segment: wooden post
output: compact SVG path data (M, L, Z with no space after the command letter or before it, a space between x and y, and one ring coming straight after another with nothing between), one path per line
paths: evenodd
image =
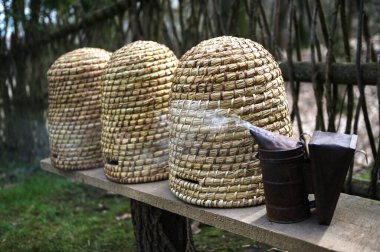
M143 252L186 252L190 252L195 251L195 247L193 243L192 234L189 221L190 220L185 217L151 206L141 202L131 199L131 206L132 220L138 251Z

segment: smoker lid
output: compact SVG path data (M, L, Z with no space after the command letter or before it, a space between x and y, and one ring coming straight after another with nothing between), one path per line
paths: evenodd
M309 143L309 145L314 145L329 146L327 145L335 146L339 146L345 148L355 149L356 147L357 139L357 135L350 135L337 133L329 132L315 131Z

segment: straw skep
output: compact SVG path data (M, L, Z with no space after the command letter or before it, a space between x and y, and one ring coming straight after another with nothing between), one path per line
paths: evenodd
M125 46L113 53L105 71L102 82L102 149L105 160L105 174L108 179L121 183L140 183L168 179L168 151L169 131L167 117L168 117L169 95L173 73L178 64L178 60L172 51L165 46L151 41L136 41Z
M95 168L103 166L100 140L101 132L101 112L100 89L102 73L111 54L103 49L91 48L81 48L65 54L60 57L55 61L47 72L49 104L48 111L48 129L51 154L51 160L54 167L65 170L73 170Z
M169 180L171 191L179 198L189 203L209 207L239 207L256 205L264 202L264 195L261 171L259 165L259 160L255 157L258 147L247 129L247 122L257 126L289 136L293 135L288 111L288 107L282 75L278 65L270 53L259 44L248 39L232 37L219 37L202 42L188 51L180 60L173 78L169 115L170 127L169 158L170 175Z

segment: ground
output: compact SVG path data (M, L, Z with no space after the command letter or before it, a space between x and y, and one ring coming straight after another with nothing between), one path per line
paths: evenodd
M25 161L14 155L3 155L0 160L0 251L120 251L136 251L132 224L130 218L129 199L83 184L75 183L43 171L39 169L39 160ZM201 224L199 233L194 234L194 240L198 251L268 251L268 246L260 245L254 241L219 229Z

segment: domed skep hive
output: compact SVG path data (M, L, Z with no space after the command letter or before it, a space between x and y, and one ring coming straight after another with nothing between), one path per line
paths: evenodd
M121 183L140 183L168 179L168 151L169 131L167 117L168 117L169 95L173 73L178 64L178 60L172 51L165 46L151 41L136 41L121 48L113 54L103 77L102 86L102 149L105 160L105 174L108 179Z
M100 140L101 134L101 108L100 91L102 73L111 54L103 49L91 48L82 48L70 52L63 55L56 60L47 72L49 104L48 111L48 129L51 154L51 160L54 167L66 170L71 170L95 168L103 166Z
M248 39L232 37L219 37L202 42L191 49L181 58L173 79L169 115L170 129L169 159L170 175L169 180L171 191L179 198L189 203L209 207L239 207L256 205L264 202L264 196L261 170L256 155L258 147L246 127L248 123L289 136L293 135L281 72L278 65L270 53L259 44Z

